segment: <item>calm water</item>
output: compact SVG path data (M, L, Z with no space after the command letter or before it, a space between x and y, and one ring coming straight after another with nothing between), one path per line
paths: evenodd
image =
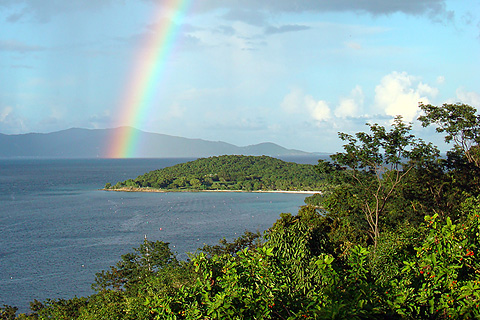
M187 258L185 252L191 252L205 244L216 244L221 237L232 239L242 234L245 230L262 231L271 226L282 212L296 212L302 204L306 195L284 194L230 193L126 193L98 191L108 182L115 182L138 176L148 171L187 161L189 159L126 159L118 160L93 159L89 160L0 160L0 304L16 305L23 312L28 311L28 303L34 299L43 300L47 298L68 298L92 294L90 286L93 282L95 273L114 265L122 255L141 244L145 235L151 240L167 241L180 258ZM316 162L303 159L299 162Z

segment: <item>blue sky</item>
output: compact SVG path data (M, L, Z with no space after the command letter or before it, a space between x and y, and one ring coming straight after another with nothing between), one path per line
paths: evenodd
M338 131L352 133L366 130L365 122L374 122L387 125L399 113L409 122L417 119L419 102L435 104L461 102L480 108L480 1L408 0L398 1L378 0L298 1L290 0L203 0L192 3L184 19L175 22L180 30L166 67L157 84L158 90L149 107L149 116L138 128L144 131L233 143L241 146L270 141L289 148L321 152L340 151L342 142L337 137ZM160 9L164 20L172 17L163 0L0 0L0 133L13 134L57 131L73 127L90 128L112 128L138 52L146 38L155 30L152 12ZM442 147L441 138L415 122L413 133Z

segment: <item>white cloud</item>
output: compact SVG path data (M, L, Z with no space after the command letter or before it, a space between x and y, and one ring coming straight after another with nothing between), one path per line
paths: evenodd
M14 110L14 108L10 106L7 106L0 110L0 133L16 133L21 132L27 130L24 121L18 116Z
M310 95L305 95L302 91L298 89L294 89L285 97L281 104L281 106L286 112L291 113L306 114L310 117L319 122L329 120L331 117L331 111L326 101L320 100L316 100Z
M440 84L444 84L445 82L445 77L443 76L438 76L436 80L437 83Z
M361 107L363 106L364 100L364 95L361 87L358 84L351 92L350 97L346 98L341 98L339 104L334 113L336 117L341 118L354 117L359 116Z
M305 99L306 106L310 114L313 118L314 119L318 121L325 121L330 119L331 117L331 113L330 109L328 105L325 101L322 100L316 101L310 96L306 96Z
M382 110L386 114L393 117L398 115L402 115L406 121L412 121L418 116L419 110L418 106L419 102L430 103L430 99L438 94L438 89L430 86L419 81L417 77L409 75L405 72L392 72L392 73L383 77L380 84L375 89L375 100L376 106Z
M419 89L417 90L419 94L430 95L428 96L435 97L438 93L438 89L430 86L428 84L420 83L419 83L417 87Z
M9 106L5 107L2 111L1 109L0 116L0 122L5 122L6 119L13 110L13 108Z
M185 107L181 106L179 103L173 103L175 104L171 105L168 111L165 116L166 119L176 118L180 118L184 116L186 111Z
M362 49L362 45L358 42L351 41L349 42L345 42L345 46L351 49L356 50L360 50Z
M463 88L458 88L456 91L457 98L463 103L470 105L476 108L480 108L480 94L476 92L470 91L472 92L465 91L465 89Z
M281 104L282 109L287 112L290 113L301 113L301 108L303 96L303 92L299 89L293 89L290 93L286 95Z
M354 121L371 117L372 114L376 114L375 118L396 117L394 116L401 115L405 121L413 121L418 117L420 110L418 107L419 103L431 104L431 100L438 95L438 89L420 81L419 77L410 75L405 72L392 72L382 78L380 82L375 88L375 103L372 107L377 110L365 110L365 95L360 85L355 86L347 96L340 97L338 104L333 111L325 100L316 100L310 95L306 94L299 89L292 90L283 100L281 104L283 110L288 113L302 115L318 122L331 121L332 127L349 119ZM457 92L458 96L471 103L480 102L480 95L473 92L466 92L459 90Z

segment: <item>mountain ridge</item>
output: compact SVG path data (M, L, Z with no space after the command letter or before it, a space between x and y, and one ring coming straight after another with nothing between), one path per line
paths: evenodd
M120 128L100 129L71 128L48 133L0 134L0 158L109 158L106 153L109 149L111 137L116 135L119 130L125 130L125 126ZM226 142L187 138L165 134L145 132L131 127L139 136L139 144L134 158L170 158L207 157L227 154L250 155L285 156L299 156L313 155L310 153L293 149L288 149L271 142L264 142L257 144L245 146L237 146Z

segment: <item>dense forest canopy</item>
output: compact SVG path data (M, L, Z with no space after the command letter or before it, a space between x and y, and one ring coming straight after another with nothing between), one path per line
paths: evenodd
M0 319L298 319L480 319L480 117L472 106L460 104L446 104L442 106L420 105L424 113L420 118L423 126L436 125L437 131L454 145L445 157L440 157L436 147L411 135L411 126L397 117L389 130L376 124L369 124L369 131L351 135L340 133L340 138L345 142L344 151L333 155L331 162L320 161L316 168L331 186L329 190L310 199L316 206L306 205L297 214L283 213L273 226L262 235L248 232L232 242L221 240L219 245L200 248L188 261L177 261L166 242L147 240L133 252L122 256L120 261L108 270L97 273L93 287L97 292L89 297L31 302L32 314L15 316L15 307L5 306L0 309Z
M325 180L322 174L317 171L314 165L289 162L266 156L226 155L200 159L149 172L136 178L117 183L112 186L109 182L104 188L115 190L125 188L145 188L180 191L185 190L241 190L246 191L269 190L283 190L287 191L300 190L320 190L325 187Z

